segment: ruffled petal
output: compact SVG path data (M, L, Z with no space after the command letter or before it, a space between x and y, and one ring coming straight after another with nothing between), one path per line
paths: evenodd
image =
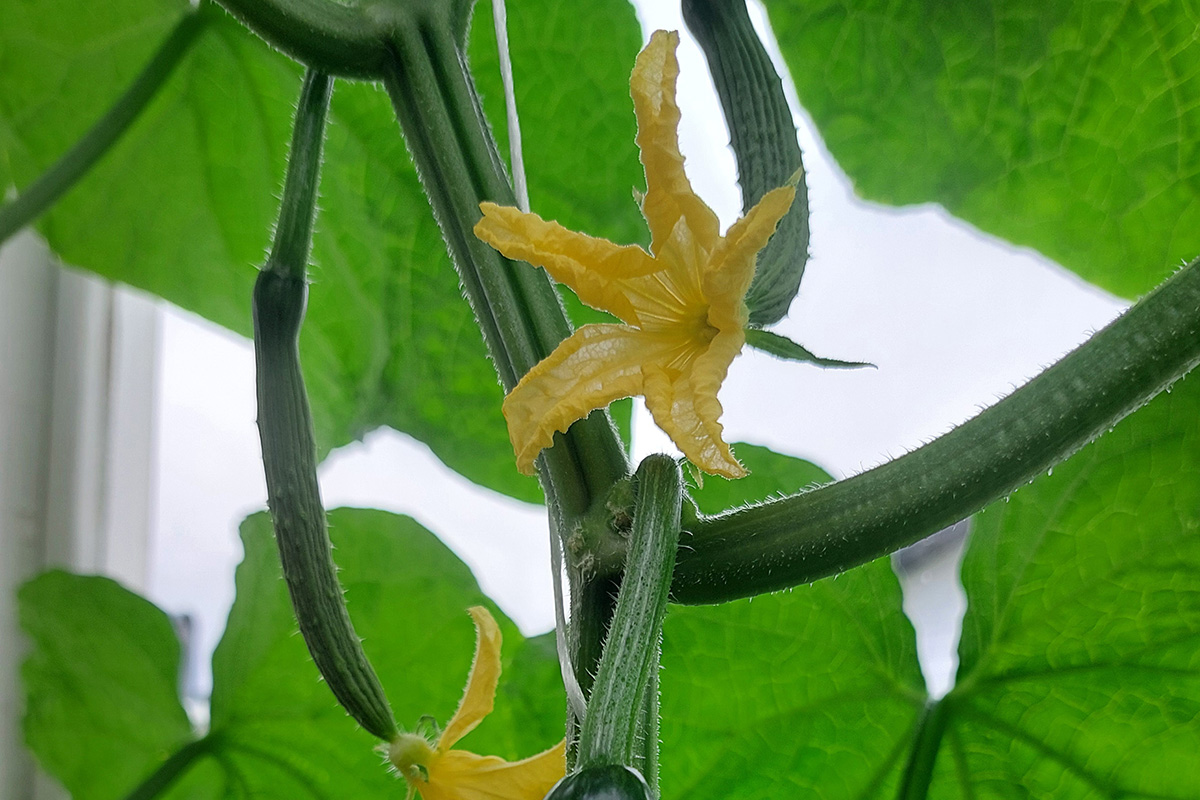
M636 140L640 149L647 182L647 192L643 201L643 212L652 234L651 252L658 255L680 217L685 217L693 234L706 250L711 250L719 237L719 222L714 212L695 194L684 170L684 160L678 145L678 127L681 115L675 99L679 67L675 52L679 41L678 32L655 31L637 58L631 77L631 90L638 127Z
M431 768L428 783L417 785L424 800L541 800L565 774L565 741L539 754L517 762L508 762L496 756L482 756L466 751L452 750L444 754Z
M624 280L650 274L660 268L646 252L636 245L619 246L609 241L568 230L556 222L546 220L534 214L484 201L480 206L484 216L474 227L475 235L508 257L544 267L555 280L570 286L586 305L609 312L628 322L634 322L634 311L624 291Z
M732 479L743 477L748 473L734 456L722 437L723 426L719 422L722 410L717 394L730 365L745 343L744 331L739 329L719 332L712 340L705 351L693 359L682 373L674 373L657 365L645 369L645 402L657 425L665 431L680 450L691 462L704 471Z
M714 250L702 278L703 292L713 307L730 310L741 305L754 275L758 252L764 248L776 229L780 220L787 214L795 197L796 190L792 185L774 189L763 196L757 204L731 226ZM714 325L725 329L725 320L712 319Z
M564 432L576 421L618 399L643 393L642 365L661 350L655 339L632 327L614 324L585 325L563 342L545 359L528 372L504 400L503 409L519 470L532 475L537 454L552 445L554 432Z
M478 606L467 609L475 624L477 635L476 649L464 694L456 711L443 730L436 748L438 753L442 754L473 729L493 710L495 694L501 670L501 648L502 638L498 625L486 608Z

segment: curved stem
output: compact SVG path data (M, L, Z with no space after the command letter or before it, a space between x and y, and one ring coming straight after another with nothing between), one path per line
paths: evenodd
M377 78L386 59L387 50L382 26L361 7L341 4L330 0L217 0L222 6L247 27L271 44L306 65L337 76L363 78Z
M968 516L1028 482L1110 428L1200 362L1200 258L1177 273L1091 339L1011 395L949 433L912 452L860 475L805 493L699 521L682 541L672 589L674 600L685 603L715 603L807 583L846 570L902 548Z
M38 217L89 171L94 164L114 145L138 117L171 75L205 27L211 13L206 4L185 14L133 82L101 118L54 164L18 195L15 201L0 208L0 244Z
M353 628L338 579L317 478L317 459L311 414L299 358L298 339L307 300L306 259L309 251L324 124L330 98L331 78L311 69L306 77L297 116L293 147L272 254L254 286L253 311L259 427L269 504L284 574L300 630L318 669L340 704L369 732L383 740L390 741L399 732L386 696ZM303 241L288 241L291 236L302 236Z
M200 757L209 753L211 749L211 738L205 737L188 743L175 752L141 783L126 796L125 800L153 800L168 790Z

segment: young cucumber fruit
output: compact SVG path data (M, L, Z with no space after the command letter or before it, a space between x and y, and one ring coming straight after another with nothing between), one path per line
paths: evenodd
M586 768L564 778L550 791L544 800L650 800L650 792L646 782L638 771L630 767L615 765Z

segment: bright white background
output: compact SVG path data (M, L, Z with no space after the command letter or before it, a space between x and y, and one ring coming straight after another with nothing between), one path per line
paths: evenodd
M1115 316L1123 306L1042 258L973 231L934 206L895 210L860 202L803 114L795 117L805 158L812 216L812 257L789 317L776 329L823 356L875 363L877 370L825 371L748 351L735 362L721 396L727 440L752 442L813 460L837 476L853 474L927 441L1009 392ZM163 368L160 388L157 503L150 568L152 599L171 612L192 615L197 636L190 692L203 696L208 686L206 663L233 597L233 570L241 555L235 529L244 516L266 506L254 417L253 359L250 343L176 310L169 310L163 328ZM544 512L466 483L438 463L423 445L392 431L379 431L333 454L320 473L327 506L365 505L410 514L443 538L471 566L486 591L530 634L547 630L554 624ZM643 29L668 28L682 30L680 100L684 116L681 143L695 188L729 225L741 210L734 163L702 56L686 34L674 4L643 3ZM922 632L922 653L935 688L946 688L957 608L951 584L924 576L942 588L909 600L925 607L923 620L940 611L941 625ZM635 455L673 448L642 412L635 420Z

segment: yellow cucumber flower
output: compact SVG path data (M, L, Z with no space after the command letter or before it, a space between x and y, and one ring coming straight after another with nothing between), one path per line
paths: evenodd
M735 479L747 474L723 440L717 394L730 365L744 345L748 312L744 299L754 274L756 258L795 199L794 185L774 189L721 236L717 216L692 190L678 145L679 110L675 100L678 33L657 30L637 59L630 79L638 128L637 139L648 186L641 206L651 234L650 252L577 233L514 208L481 203L483 217L474 229L476 235L508 257L544 267L554 279L571 287L585 304L617 315L625 324L584 325L524 376L502 404L520 471L532 474L537 455L574 422L620 398L641 395L655 420L693 464L707 472Z
M459 706L434 744L419 734L402 733L388 745L387 758L408 783L408 800L418 791L424 800L541 800L565 773L565 741L539 754L517 762L508 762L496 756L485 756L450 748L474 728L492 711L501 668L501 633L491 614L481 606L467 610L476 625L477 645L466 687Z

